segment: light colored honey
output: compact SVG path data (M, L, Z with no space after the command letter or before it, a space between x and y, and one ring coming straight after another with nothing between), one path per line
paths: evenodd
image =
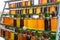
M41 13L41 9L42 8L38 7L36 9L36 14L40 14Z
M10 10L10 14L16 14L16 10Z
M20 27L20 18L18 18L16 19L17 27Z

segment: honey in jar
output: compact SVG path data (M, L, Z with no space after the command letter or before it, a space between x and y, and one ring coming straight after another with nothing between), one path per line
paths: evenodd
M16 14L16 10L10 10L10 14L14 14L12 15Z
M9 3L9 8L15 8L15 3L11 3L10 5Z
M41 13L41 9L42 8L38 7L36 9L36 14L40 14Z
M22 12L22 14L26 14L26 12L25 7Z
M54 17L51 18L51 31L52 31L56 32L58 23L58 19L56 15L53 14L52 16ZM54 15L55 16L53 16L53 15Z
M10 32L6 31L5 30L5 35L6 39L10 40L8 39L10 39Z
M48 0L42 0L42 4L47 4L48 2Z
M52 15L52 11L53 13L56 9L56 6L52 6L51 4L50 8L50 12Z
M38 22L38 30L44 30L44 19L40 19L39 17Z
M21 34L18 35L18 40L26 40L26 37L25 37Z
M12 32L10 32L10 40L14 40L14 33Z
M28 20L28 29L33 29L33 20L34 19L30 18Z
M5 17L3 17L3 22L6 26L7 25L13 26L14 23L13 18ZM8 23L8 21L9 21L9 22Z
M24 25L27 29L28 27L28 18L25 18L24 21Z
M6 17L3 17L3 24L6 24L7 22Z
M28 0L28 6L31 6L31 4L30 0Z
M9 20L8 24L12 26L13 26L14 22L13 20L15 20L13 18L9 18L8 22Z
M37 21L38 23L38 19L37 18L33 18L33 29L38 30L37 28L38 26Z
M36 32L34 30L32 33L31 40L38 40L38 38L36 36Z
M57 22L58 22L57 18L52 18L51 21L51 31L52 31L56 32L57 28Z
M43 14L40 14L40 19L39 17L37 24L38 22L38 28L37 26L38 30L44 30L44 25L45 27L44 22Z
M23 1L22 4L23 7L26 6L25 3L25 1Z
M5 37L5 32L2 28L1 31L1 36Z
M17 26L19 29L20 25L20 18L17 18L16 21Z
M56 2L60 2L60 0L56 0Z
M33 8L29 8L29 14L33 14Z

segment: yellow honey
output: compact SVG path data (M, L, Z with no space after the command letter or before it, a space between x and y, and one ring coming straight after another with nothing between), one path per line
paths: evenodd
M38 30L44 30L44 19L38 19L38 23L37 21L38 25Z
M26 10L24 8L22 13L25 14L26 14Z
M14 33L12 31L10 34L10 40L14 40Z
M33 19L33 29L37 30L38 24L37 26L38 19Z
M29 0L28 2L28 6L31 6L31 2Z
M20 27L20 18L17 18L16 21L17 27Z
M42 4L47 4L48 0L42 0Z
M58 23L58 19L56 18L51 18L51 30L56 32L57 27Z
M33 8L29 8L29 14L33 14Z
M34 19L30 18L28 20L28 29L33 29L33 20Z
M10 14L16 14L16 10L10 10Z
M41 9L42 8L38 7L36 9L36 14L40 14L41 13Z
M60 0L56 0L56 2L60 2Z

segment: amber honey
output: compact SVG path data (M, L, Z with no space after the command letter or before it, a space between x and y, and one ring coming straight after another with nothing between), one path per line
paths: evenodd
M24 25L27 29L28 27L28 19L26 17L24 20Z
M1 31L1 36L5 37L5 32L2 28Z
M26 6L25 3L25 1L23 1L22 4L22 6Z
M10 9L11 8L14 8L15 7L15 3L13 3L9 4Z
M60 2L60 0L56 0L56 2Z
M38 19L38 23L37 21L38 25L38 30L44 30L44 25L45 27L44 23L44 19Z
M37 40L39 39L35 36L33 36L32 35L31 40Z
M58 19L56 18L51 18L51 30L56 32L57 27L58 23Z
M47 4L48 2L48 0L42 0L42 4Z
M14 22L13 20L15 20L13 18L5 17L3 17L3 24L13 26ZM9 21L9 22L8 23L8 21Z
M6 39L10 40L8 39L10 39L10 32L6 31L5 34Z
M56 12L56 6L50 6L50 13L54 12L55 10Z
M10 14L16 14L16 10L10 10Z
M18 40L26 40L26 37L25 37L21 34L18 35Z

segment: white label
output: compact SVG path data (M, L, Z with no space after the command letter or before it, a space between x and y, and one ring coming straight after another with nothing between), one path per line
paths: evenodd
M38 0L34 0L34 5L38 5Z

